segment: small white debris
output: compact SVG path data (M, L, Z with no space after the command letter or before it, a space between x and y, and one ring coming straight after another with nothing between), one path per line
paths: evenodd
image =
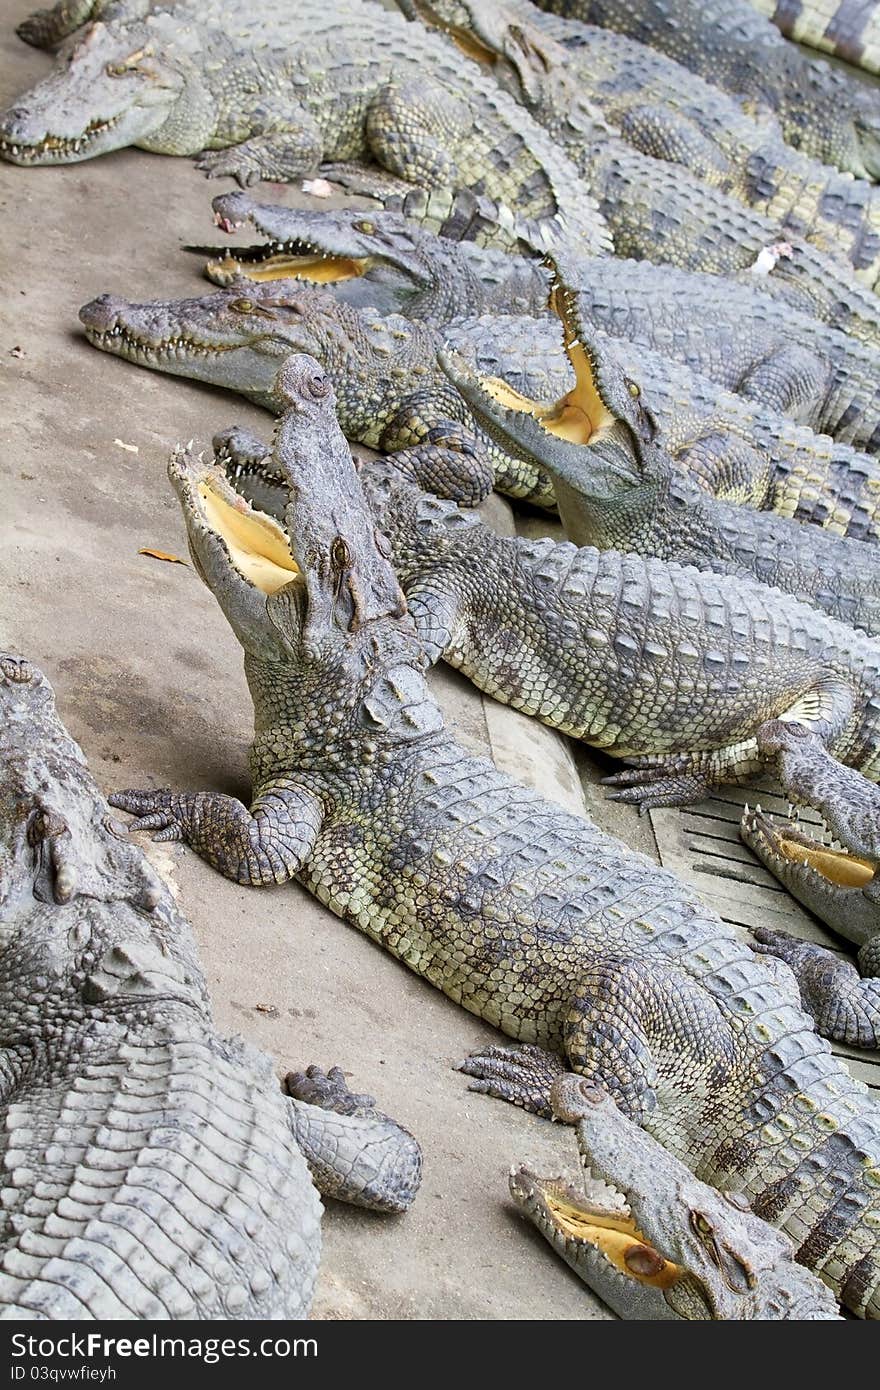
M334 191L330 183L326 180L322 178L305 180L300 187L304 193L321 198L327 198L332 196Z
M116 437L113 442L117 446L125 450L136 454L139 453L139 446L127 443Z
M792 257L793 247L789 242L778 242L763 248L750 269L751 273L762 275L769 274L776 266L780 259Z

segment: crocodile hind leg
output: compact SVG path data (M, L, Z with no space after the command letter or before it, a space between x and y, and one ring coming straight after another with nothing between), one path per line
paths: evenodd
M716 749L667 755L645 755L626 759L627 769L602 779L603 784L615 788L608 798L638 805L641 811L665 806L684 805L704 798L720 785L745 783L765 769L776 754L771 739L773 729L794 730L801 728L816 737L820 745L832 744L851 721L854 706L852 689L836 677L819 681L801 695L776 719L769 719L756 727L754 735L739 742ZM780 779L791 795L792 788L780 771Z
M563 1023L563 1057L533 1045L490 1046L471 1056L457 1068L474 1079L468 1088L507 1101L536 1114L552 1116L551 1092L554 1082L568 1069L602 1087L628 1117L642 1124L656 1107L657 1091L670 1056L679 1064L682 1054L691 1054L689 1072L695 1085L717 1088L725 1081L733 1056L733 1039L711 1001L682 1000L671 973L660 963L648 969L640 959L610 957L593 969L584 969L578 994L572 1002Z
M801 940L787 933L766 928L754 928L755 951L783 960L791 968L798 982L803 1006L814 1019L819 1033L828 1039L861 1048L874 1049L880 1047L880 937L876 936L862 947L858 955L858 968L850 961L821 946Z
M295 1139L309 1166L314 1182L322 1195L380 1212L402 1212L412 1204L421 1182L422 1155L419 1144L408 1131L377 1109L373 1097L352 1093L340 1068L334 1066L327 1072L312 1065L303 1072L288 1073L283 1086L290 1098L290 1123Z
M548 1118L553 1118L550 1097L553 1084L567 1070L561 1058L555 1052L530 1044L499 1045L492 1044L469 1055L456 1069L470 1077L469 1090L506 1101L529 1112Z
M828 364L807 349L797 344L790 344L767 356L764 360L753 365L737 386L738 393L804 424L811 424L817 417L817 412L828 391L830 374Z
M390 84L373 98L366 120L366 135L373 155L382 166L406 180L427 189L442 187L451 188L463 182L451 150L468 134L472 126L471 111L463 100L426 79Z
M723 433L706 432L676 449L674 455L676 462L685 469L692 480L716 498L761 510L769 503L772 470L769 459L758 452L748 440L728 431Z
M235 882L253 886L287 882L297 873L315 845L323 815L319 800L302 788L274 788L256 799L250 808L231 796L212 792L174 794L169 788L150 790L126 789L108 797L109 804L136 816L128 830L155 830L155 841L183 840L210 864Z

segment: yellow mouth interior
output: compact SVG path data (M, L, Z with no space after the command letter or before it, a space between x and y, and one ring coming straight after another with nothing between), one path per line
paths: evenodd
M812 847L795 840L790 840L783 834L777 834L775 847L782 856L797 864L807 864L827 880L840 887L859 888L863 887L874 878L874 866L859 857L818 845Z
M266 595L272 594L299 576L300 572L294 560L284 531L274 518L248 507L243 498L239 504L226 498L213 486L209 478L204 478L196 485L205 521L224 541L234 564L241 574Z
M617 1269L627 1277L654 1288L666 1289L674 1285L683 1275L682 1267L664 1258L641 1234L632 1218L607 1216L593 1213L566 1200L559 1195L545 1190L542 1194L550 1215L563 1234L570 1238L585 1242L601 1251ZM639 1264L643 1266L655 1266L655 1273L636 1272Z
M251 262L230 257L209 261L207 267L209 274L239 275L256 282L265 282L288 278L302 279L317 284L335 284L363 276L372 264L371 258L358 259L341 257L325 257L318 255L297 255L278 253L258 262Z
M532 415L547 432L557 437L579 445L585 445L595 440L616 423L616 418L605 406L597 389L589 357L566 318L564 299L555 289L551 296L551 307L561 319L565 333L565 350L576 378L575 387L558 401L548 405L526 397L501 379L493 377L481 378L481 386L493 399L506 408Z

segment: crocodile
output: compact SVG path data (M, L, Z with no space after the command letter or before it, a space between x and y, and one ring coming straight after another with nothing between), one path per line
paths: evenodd
M190 924L169 890L111 812L56 711L51 684L26 658L0 654L0 926L2 941L4 1217L0 1248L0 1319L286 1319L308 1315L321 1250L321 1192L380 1211L405 1211L419 1187L421 1155L413 1137L348 1089L338 1068L289 1074L284 1095L267 1057L249 1045L217 1034Z
M880 14L873 0L853 5L852 0L839 0L838 4L818 3L814 0L748 0L752 7L772 20L782 33L808 46L831 54L874 74L880 73Z
M774 769L793 802L802 802L816 784L803 757L778 758L779 732L800 750L808 739L818 744L841 803L840 782L849 778L857 791L839 808L834 827L863 857L870 846L880 863L880 791L864 779L880 780L880 646L812 609L764 586L630 554L496 535L478 516L416 489L388 460L372 459L360 462L360 480L376 526L390 544L389 554L429 664L443 658L487 694L635 766L674 765L678 775L661 789L668 801L700 801L720 784ZM262 511L283 519L287 491L261 439L238 427L214 437L215 458L239 493ZM846 979L825 989L819 1031L839 1041L875 1048L880 1042L880 996L867 998ZM861 825L867 820L874 839L869 845Z
M795 980L782 963L757 956L685 884L583 818L550 803L455 743L426 684L420 643L336 420L332 386L313 360L295 356L283 366L278 390L290 405L276 430L274 462L291 490L283 526L249 509L217 471L189 450L175 452L168 470L184 514L193 560L241 642L255 711L251 807L218 792L120 791L111 804L136 816L130 826L186 843L219 871L252 887L296 878L329 907L450 997L517 1040L508 1047L494 1045L465 1064L473 1087L549 1115L549 1084L564 1067L605 1086L615 1100L705 1182L744 1194L758 1215L791 1234L798 1261L818 1274L854 1314L880 1314L880 1110L865 1086L849 1074L800 1008Z
M424 31L369 0L342 0L333 7L334 33L321 40L319 65L308 9L299 4L294 15L285 0L266 0L249 20L230 0L210 1L153 12L141 21L95 22L52 72L0 117L0 156L22 166L66 164L132 145L159 153L200 156L197 164L209 177L232 176L244 184L260 179L291 180L315 170L323 160L371 158L412 185L427 189L477 187L509 234L541 248L564 237L584 249L611 251L611 235L573 167L545 133L494 81L479 74L462 82L457 51L441 36Z
M694 483L719 498L826 528L832 533L874 543L880 538L880 466L876 457L819 434L722 387L663 355L593 330L597 350L613 357L650 402L667 448L677 468ZM527 320L486 314L449 325L445 331L448 344L472 357L480 376L503 379L524 395L546 400L563 395L575 381L552 318Z
M611 29L671 57L709 83L737 96L752 113L772 112L780 124L787 142L805 154L860 177L880 175L880 107L876 91L854 85L849 75L802 54L744 0L674 0L640 0L637 6L629 0L541 0L539 8L583 23Z
M216 224L230 234L249 223L266 240L246 247L189 246L187 250L212 257L204 267L207 277L224 288L243 279L263 283L281 278L331 286L337 298L386 313L396 312L440 327L461 316L487 312L541 315L547 306L548 281L539 261L512 255L468 241L460 242L441 236L396 212L348 207L325 212L256 202L250 194L240 190L215 196L212 205Z
M736 101L662 55L610 31L540 14L531 4L508 0L397 0L405 12L451 34L471 57L477 53L502 84L565 149L596 196L611 228L618 254L646 254L628 246L635 217L634 207L618 208L606 192L613 158L627 159L623 141L641 156L645 176L640 198L644 202L656 173L655 159L670 161L687 174L669 212L684 211L682 230L692 239L699 237L698 211L707 201L705 184L756 211L785 233L797 235L830 255L849 261L861 281L873 288L880 274L880 192L868 181L829 168L787 147L775 122L754 120ZM610 125L613 139L595 129L597 111Z
M510 1196L562 1258L608 1306L626 1320L826 1320L840 1317L830 1291L794 1259L792 1241L753 1213L741 1193L721 1193L695 1178L690 1170L622 1112L602 1089L570 1072L556 1080L550 1093L554 1118L574 1126L583 1175L577 1186L559 1177L541 1178L522 1165L510 1170Z
M384 316L343 303L315 285L271 283L231 287L200 298L137 304L105 294L83 306L79 314L91 344L145 367L188 377L233 389L271 410L279 407L275 384L281 361L292 352L308 351L318 358L334 380L340 423L348 438L383 451L394 451L398 462L429 490L473 506L495 488L547 508L555 504L549 477L530 460L506 455L478 425L437 361L443 338L429 326L396 315Z
M719 501L676 467L638 382L627 376L607 344L599 341L582 314L578 295L567 287L570 278L564 256L559 255L552 302L560 317L564 346L578 385L556 401L542 402L523 395L506 382L482 377L454 352L441 351L437 359L485 431L494 436L508 456L519 451L550 474L560 515L568 537L577 544L630 551L724 574L755 578L811 603L833 617L873 634L880 634L880 568L875 547L805 528L786 518Z

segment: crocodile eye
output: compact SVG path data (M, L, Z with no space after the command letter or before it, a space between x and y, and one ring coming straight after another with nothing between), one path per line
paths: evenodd
M697 1235L704 1237L710 1237L713 1233L713 1227L706 1217L702 1213L696 1212L692 1212L690 1218L692 1227Z
M126 64L111 64L106 65L105 71L107 76L113 78L123 76L130 70Z
M628 379L627 378L626 383L629 393L633 399L638 400L641 394L639 386L634 382Z
M241 313L250 313L254 312L256 307L254 301L246 298L237 298L231 302L229 306L233 311Z
M331 559L336 568L340 570L344 569L350 564L350 553L346 541L341 537L337 537L332 544L331 553Z
M366 235L371 236L375 235L377 230L375 224L368 220L363 220L354 224L354 229Z
M320 400L326 398L330 391L330 383L326 375L322 373L316 373L306 378L304 385L309 394L315 399ZM344 545L344 541L339 543Z

